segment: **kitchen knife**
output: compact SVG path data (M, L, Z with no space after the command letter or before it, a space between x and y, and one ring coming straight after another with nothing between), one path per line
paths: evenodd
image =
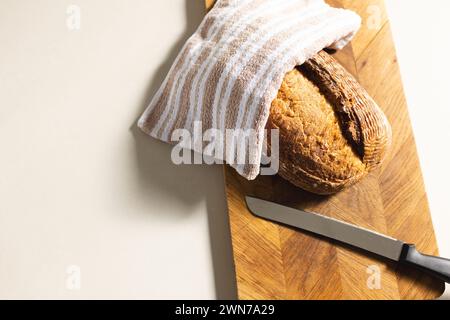
M373 231L318 214L284 206L271 202L251 197L246 197L246 202L249 210L258 217L298 228L342 242L400 263L410 265L420 269L450 284L450 260L438 257L424 255L417 251L415 246Z

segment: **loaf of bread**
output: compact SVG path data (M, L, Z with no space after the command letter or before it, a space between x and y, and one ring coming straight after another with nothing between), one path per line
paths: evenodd
M298 187L317 194L333 194L356 183L382 162L391 143L391 128L385 115L368 94L349 73L330 55L322 51L301 66L293 70L286 75L278 94L271 107L267 128L280 130L279 152L280 158L279 175Z

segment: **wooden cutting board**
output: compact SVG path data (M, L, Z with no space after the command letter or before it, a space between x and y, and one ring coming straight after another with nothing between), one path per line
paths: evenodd
M415 244L422 253L437 255L438 251L404 94L394 46L383 0L329 0L332 6L353 9L363 18L363 24L356 38L343 50L334 55L361 83L385 112L393 127L393 148L382 168L352 188L334 196L328 197L318 196L302 191L277 176L270 177L266 176L250 182L241 177L231 168L225 167L226 188L238 293L238 299L433 299L442 295L445 284L407 267L400 267L395 264L326 239L256 218L246 208L244 196L249 195L271 200L290 206L317 212L374 230ZM206 0L207 9L213 6L214 0Z

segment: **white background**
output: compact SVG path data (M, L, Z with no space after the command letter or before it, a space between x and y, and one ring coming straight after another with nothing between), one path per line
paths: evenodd
M221 167L176 167L170 163L170 147L146 137L135 128L134 124L161 82L181 45L196 28L203 16L203 0L135 0L131 1L95 0L58 1L54 0L0 0L0 298L234 298L233 273ZM450 135L447 129L449 124L450 60L446 58L450 48L448 12L450 5L447 0L387 0L428 193L435 227L442 255L450 256L448 185L450 173L446 170ZM68 30L66 10L71 3L81 7L81 29ZM67 272L72 265L80 268L81 290L69 290L72 278Z

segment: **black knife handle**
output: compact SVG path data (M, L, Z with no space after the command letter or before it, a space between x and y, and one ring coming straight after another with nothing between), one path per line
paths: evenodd
M446 282L446 283L450 283L450 261L449 259L421 254L414 245L405 244L402 251L401 258L400 262L409 265L411 265L437 278Z

